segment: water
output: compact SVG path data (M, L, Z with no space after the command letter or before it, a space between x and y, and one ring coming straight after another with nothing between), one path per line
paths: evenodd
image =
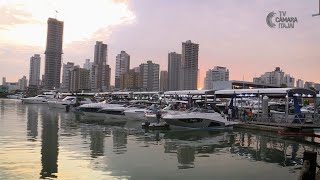
M31 105L23 104L18 100L10 100L0 99L0 179L92 179L192 179L198 178L205 179L269 179L296 179L301 163L302 153L306 150L319 151L318 144L320 139L280 137L276 134L245 130L238 130L223 132L191 131L153 131L147 132L139 128L140 123L132 123L123 125L113 126L79 123L79 117L72 113L66 113L62 110L49 109L46 105Z

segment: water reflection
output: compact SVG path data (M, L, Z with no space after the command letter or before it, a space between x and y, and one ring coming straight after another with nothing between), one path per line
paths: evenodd
M5 111L5 100L0 100L0 112L1 116L3 116Z
M90 134L90 138L91 142L90 143L91 157L93 158L97 158L99 156L103 156L104 154L104 139L105 135L103 131L99 131L96 129L91 129Z
M196 155L195 147L187 146L183 145L185 146L182 146L178 147L177 152L177 156L178 162L182 165L177 167L180 169L184 169L191 168L193 167L193 163L195 159L195 153Z
M28 106L27 109L27 132L28 140L33 141L35 141L38 135L38 110L40 109L34 106Z
M56 173L58 173L58 137L59 125L58 127L59 118L58 114L55 112L48 112L43 109L41 109L42 119L42 133L41 140L42 138L41 153L41 158L42 168L40 174L40 178L52 177L55 178L57 177Z
M117 154L122 154L126 152L127 151L126 147L127 143L127 131L125 129L115 128L115 130L114 128L112 132L113 138L113 151Z

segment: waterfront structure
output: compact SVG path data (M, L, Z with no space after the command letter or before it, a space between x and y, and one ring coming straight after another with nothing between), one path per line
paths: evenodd
M64 22L62 21L58 21L57 19L49 18L47 24L48 22L47 40L46 44L45 57L45 88L50 89L59 88L60 86L61 64L62 51L63 39L63 32Z
M140 64L139 68L140 70L140 76L142 83L142 89L140 90L147 91L159 91L159 71L160 67L159 64L152 63L152 61L147 61L147 63Z
M70 74L74 67L74 63L70 62L67 62L67 64L63 64L63 68L62 81L61 89L64 91L70 91L70 82L71 74Z
M290 87L294 85L294 78L288 74L284 75L286 74L279 68L281 67L276 67L274 71L270 72L266 72L262 75L259 77L254 77L253 80L254 83L259 83L269 85L274 85L280 87L286 86ZM286 79L285 77L286 75Z
M168 55L168 90L172 91L176 90L180 90L179 83L181 81L180 77L181 73L181 54L179 54L175 52L170 52Z
M93 62L90 62L90 59L86 59L84 65L83 63L83 68L89 70L90 70L93 64Z
M160 74L160 91L168 91L168 71L161 71Z
M6 77L3 77L2 80L2 85L5 86L6 86Z
M18 89L23 91L27 90L28 82L28 81L26 77L27 76L23 76L22 78L18 80Z
M40 69L41 59L40 54L33 54L35 55L30 58L30 62L29 79L29 86L31 86L38 87L40 83Z
M315 82L314 87L316 91L320 91L320 83L316 83Z
M216 66L212 69L210 69L206 72L206 76L204 80L204 85L205 85L204 89L215 89L214 85L213 87L214 82L220 81L221 82L225 81L229 81L229 71L226 67Z
M190 39L187 41L182 43L182 57L181 55L182 63L182 71L183 76L181 76L181 83L183 84L180 84L183 90L195 90L197 89L198 79L198 58L199 44L192 43Z
M121 74L120 79L120 89L123 90L132 90L139 91L141 89L142 85L141 80L139 74L139 72L136 72L136 69L130 69L127 73Z
M73 92L90 91L90 70L88 70L84 68L80 68L79 66L75 66L70 72L70 91Z
M91 78L91 90L97 92L105 90L105 88L110 86L110 75L111 71L109 66L107 64L107 44L103 44L103 42L101 41L97 41L94 50L94 62L91 68L92 69ZM109 78L109 80L105 79L108 78Z
M101 91L109 91L110 89L111 73L111 67L110 69L109 65L103 65L102 70L102 86Z
M304 88L308 89L313 88L315 87L315 83L313 82L306 81L304 84Z
M121 51L121 53L116 56L116 60L115 77L115 89L120 89L120 76L123 74L128 72L130 67L130 55L125 52L126 51Z
M284 82L282 83L286 85L286 87L288 87L293 88L294 86L295 80L296 79L288 74L287 73L284 77Z
M303 88L304 86L304 81L300 79L299 78L296 82L296 87L299 88Z

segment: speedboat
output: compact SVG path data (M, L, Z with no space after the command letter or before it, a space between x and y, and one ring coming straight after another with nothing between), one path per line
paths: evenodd
M48 102L48 100L52 100L53 98L53 97L46 95L38 95L34 97L23 98L21 99L23 103L32 104L44 104Z
M117 101L113 101L109 103L108 103L105 101L102 102L96 103L85 104L78 107L79 111L86 117L84 118L94 118L105 119L105 113L99 110L101 110L106 107L111 107L124 106L122 105L128 102Z
M77 97L73 96L68 96L63 99L62 100L48 101L48 106L50 107L62 109L66 109L67 104L68 105L71 105L72 103L74 104L76 100Z
M89 98L85 98L73 96L68 96L63 99L61 100L52 101L48 101L49 108L50 107L62 109L66 109L67 104L68 105L73 106L77 105L76 104L78 100L79 105L87 104L92 103L91 99Z
M14 94L12 95L7 95L7 98L10 99L19 99L23 98L23 94Z
M99 112L105 113L107 120L110 119L120 119L124 121L131 119L132 120L137 119L132 116L128 116L128 112L132 114L141 114L136 112L140 112L138 111L144 112L146 105L138 104L134 104L127 106L128 105L118 106L114 106L102 108ZM131 112L135 112L136 113L131 113Z
M227 121L227 119L224 115L220 113L210 109L198 108L193 108L191 110L174 114L170 113L163 115L162 119L168 124L169 124L171 129L181 128L186 129L184 128L191 129L206 129L210 130L221 129L232 129L234 124L237 124L237 122Z

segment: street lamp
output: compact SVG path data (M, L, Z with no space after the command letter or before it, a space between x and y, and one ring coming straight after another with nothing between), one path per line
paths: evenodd
M312 15L313 17L318 16L320 15L320 0L319 1L319 13L318 14L314 14Z

